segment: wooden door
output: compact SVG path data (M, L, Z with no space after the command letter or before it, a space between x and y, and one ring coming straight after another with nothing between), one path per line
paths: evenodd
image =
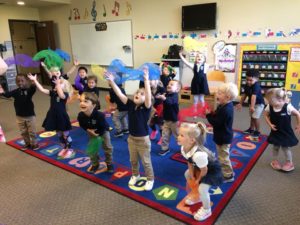
M42 21L37 23L35 28L36 30L36 35L37 45L38 51L49 49L55 50L56 48L55 38L54 33L54 25L53 21ZM45 71L41 67L41 79L43 84L47 85L51 85L51 82L48 76Z

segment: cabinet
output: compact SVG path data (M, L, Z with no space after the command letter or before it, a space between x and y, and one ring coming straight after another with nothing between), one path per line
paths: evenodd
M243 51L242 60L241 80L240 93L243 94L244 92L244 88L246 84L246 72L250 69L256 69L260 71L259 84L260 82L263 94L270 88L281 87L285 87L287 70L287 66L289 51L285 50L286 51L275 50L277 51Z

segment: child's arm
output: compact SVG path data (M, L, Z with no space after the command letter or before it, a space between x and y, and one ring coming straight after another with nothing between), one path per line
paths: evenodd
M200 183L200 181L202 178L202 177L206 176L208 170L207 165L206 167L200 168L200 174L199 172L198 177L195 178L195 181L198 183Z
M116 84L114 81L114 75L108 72L105 75L105 77L108 81L115 93L123 103L124 104L126 104L128 100L128 97L122 93L120 89Z
M297 120L297 124L295 128L296 133L300 134L300 115L299 111L297 111L293 106L293 110L291 111L291 115L292 115L296 116Z
M68 75L66 76L70 76L76 69L79 64L79 61L78 60L74 60L73 66L72 66L66 74Z
M66 96L63 91L61 85L61 79L57 78L59 79L57 79L53 81L56 85L55 87L57 91L58 96L62 99L65 99L66 97Z
M243 96L242 94L239 104L236 105L236 107L239 111L240 110L242 109L242 105L244 102L246 98L246 97L245 93Z
M49 78L53 77L52 76L51 73L46 66L44 62L41 62L41 65L47 74L48 74Z
M49 95L50 91L47 89L43 88L43 86L38 82L36 74L34 75L33 75L30 73L27 75L30 80L34 82L37 88L43 93Z
M276 131L277 130L275 125L271 123L269 112L268 109L269 111L269 105L268 105L264 112L264 117L267 123L273 131Z
M193 69L193 64L189 63L182 54L182 52L179 53L180 58L186 66L190 68L191 69Z
M145 104L146 108L150 108L152 104L151 103L151 95L152 97L151 91L149 79L149 73L148 68L144 68L144 80L145 96Z
M255 108L256 99L256 95L251 95L251 100L250 111L252 114L255 110L255 109L254 106Z

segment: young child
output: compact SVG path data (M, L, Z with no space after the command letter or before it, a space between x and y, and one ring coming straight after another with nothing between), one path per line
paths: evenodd
M282 170L288 172L294 170L294 165L292 160L292 156L291 147L295 146L299 143L293 131L291 124L291 115L296 116L297 120L297 124L295 130L299 135L300 131L300 113L289 103L287 103L287 94L285 90L281 88L273 88L267 91L266 97L269 103L265 109L264 114L265 119L267 123L270 127L271 131L268 138L268 142L273 145L273 159L271 165L274 170ZM278 160L278 156L280 148L284 152L285 158L285 162L282 166Z
M150 127L152 131L150 135L150 139L153 140L156 138L158 132L157 130L157 126L159 127L160 135L161 136L157 144L161 145L162 141L162 136L163 116L163 101L157 96L163 95L166 93L165 89L163 86L162 82L158 80L151 80L150 83L151 91L153 99L154 97L154 102L153 106L155 110L154 114L152 116L150 122Z
M86 67L85 67L82 66L78 68L78 74L76 78L75 79L75 87L79 92L79 94L82 94L84 90L88 85L87 76L88 71Z
M97 86L97 77L94 75L89 75L87 78L87 86L84 87L83 91L86 92L95 93L97 95L98 99L98 103L96 107L97 110L100 110L101 106L100 105L100 93L99 93L100 91L98 87Z
M160 79L162 83L164 88L167 88L167 86L169 82L169 81L174 79L176 75L176 71L170 66L166 63L163 63L163 61L160 65L161 70L161 74Z
M260 123L259 119L263 111L264 107L264 100L259 82L258 82L260 74L258 70L251 69L246 72L246 81L247 83L245 87L245 93L241 98L240 102L237 106L237 109L241 109L242 105L245 100L246 97L248 97L249 108L250 116L250 127L246 130L244 132L245 134L249 134L256 138L258 138L260 134Z
M216 159L213 153L207 149L204 145L206 138L206 126L201 122L197 124L187 123L182 123L179 129L178 144L182 146L181 148L181 152L183 156L188 162L188 169L184 174L187 181L192 180L193 183L200 184L198 190L200 195L200 199L192 199L189 197L186 198L185 203L187 205L193 205L201 201L203 206L194 214L194 219L198 221L202 221L206 219L212 215L211 210L210 195L209 190L212 185L217 186L222 184L222 174L220 165Z
M77 119L79 123L80 127L87 131L89 138L87 149L87 154L89 155L91 162L91 166L86 171L90 173L94 173L98 170L99 166L99 159L98 152L101 146L102 141L103 143L103 147L105 155L105 160L107 167L107 172L112 173L114 170L112 160L113 147L111 143L109 131L109 126L105 119L105 115L101 112L96 109L98 98L96 95L97 94L85 92L80 96L80 108L81 112L78 115Z
M234 181L234 174L232 166L230 159L230 147L233 137L233 130L232 128L234 115L234 111L233 100L237 97L238 93L237 86L233 83L223 83L218 89L216 95L217 100L219 104L215 112L206 111L207 113L206 117L208 121L213 127L213 139L216 144L217 151L218 155L218 159L221 164L222 168L222 173L224 178L224 182L230 182Z
M44 62L41 62L41 65L48 75L51 81L52 88L56 87L55 86L55 84L53 82L57 77L66 79L67 80L68 80L70 75L74 72L79 64L79 61L75 60L74 61L73 65L67 73L63 74L62 75L62 70L58 67L52 66L49 70Z
M183 57L182 52L179 55L184 64L188 66L189 68L193 70L194 75L191 84L191 94L193 95L194 103L194 108L197 109L197 106L200 102L201 106L203 106L205 101L204 98L205 95L209 95L209 89L206 75L209 69L209 65L206 62L206 58L204 54L200 53L196 55L194 64L190 63Z
M64 158L70 158L74 156L75 152L71 149L72 139L68 131L72 129L69 117L66 110L66 103L69 95L66 89L67 85L67 81L64 79L57 79L53 81L55 84L55 88L52 90L45 89L38 81L36 75L28 74L29 79L33 81L36 85L36 86L41 92L50 96L50 108L47 113L46 117L42 125L46 131L56 131L58 135L59 139L64 146L64 147L58 154L59 157Z
M128 107L121 101L112 88L110 88L109 93L110 99L110 103L115 104L116 104L116 109L113 114L113 120L116 131L114 135L115 137L119 137L129 133L128 126L128 122L127 118L128 114ZM121 92L125 95L127 94L122 86L123 85L118 85L119 88Z
M177 129L177 125L179 109L178 96L178 94L181 88L181 84L180 81L176 80L171 80L168 85L167 88L167 93L162 95L157 95L156 98L161 99L163 102L163 124L162 139L161 150L159 153L159 155L163 156L170 152L169 145L171 135L172 133L176 139L178 134Z
M24 144L21 149L25 150L29 148L33 150L38 150L39 148L36 137L36 119L34 109L34 105L32 101L33 96L36 91L36 87L33 85L31 83L27 77L27 75L21 74L16 75L16 83L18 88L12 91L5 92L0 84L0 92L3 96L8 98L13 97L14 99L14 105L17 119L17 123L23 139L24 140Z
M114 77L111 73L107 73L106 77L114 91L121 101L128 106L129 134L128 141L128 145L132 170L132 175L130 179L128 184L132 186L136 184L140 177L139 172L139 160L141 160L144 167L145 173L147 180L144 187L144 191L148 191L152 190L154 183L154 175L152 165L150 152L151 150L151 143L149 137L149 128L147 123L149 119L150 115L151 107L151 93L149 81L149 74L148 69L144 68L144 83L145 87L138 89L134 95L133 100L129 99L126 95L123 94L114 81Z

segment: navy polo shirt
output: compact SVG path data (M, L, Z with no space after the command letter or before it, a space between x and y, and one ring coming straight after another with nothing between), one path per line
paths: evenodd
M14 98L14 103L15 111L17 116L24 117L35 116L34 107L34 105L32 101L32 97L36 91L36 87L35 86L31 86L28 88L24 89L18 88L12 91L3 93L2 95L5 97L9 98L12 97Z
M264 99L261 91L261 87L259 83L260 82L256 82L251 86L246 85L245 88L245 93L248 97L248 103L251 104L251 97L252 95L256 95L256 104L255 102L256 106L258 104L264 104Z
M163 104L163 119L167 121L171 121L175 122L178 121L179 106L178 99L178 93L167 93L166 95L166 99Z
M79 113L77 119L81 128L85 129L83 130L91 129L95 129L95 133L99 134L101 136L107 131L109 130L109 126L106 120L105 119L105 115L101 112L95 109L94 109L91 115L89 116L88 116L82 112Z
M231 144L233 137L233 132L232 125L233 125L234 109L233 104L234 103L230 102L224 105L219 105L214 113L207 114L206 117L208 121L213 127L213 133L214 131L213 138L214 142L218 145L227 144Z
M149 135L149 131L148 122L150 115L151 107L149 108L145 108L147 107L143 104L139 106L136 105L132 100L128 99L127 104L126 104L128 108L128 113L129 131L130 135L137 137L143 137Z

